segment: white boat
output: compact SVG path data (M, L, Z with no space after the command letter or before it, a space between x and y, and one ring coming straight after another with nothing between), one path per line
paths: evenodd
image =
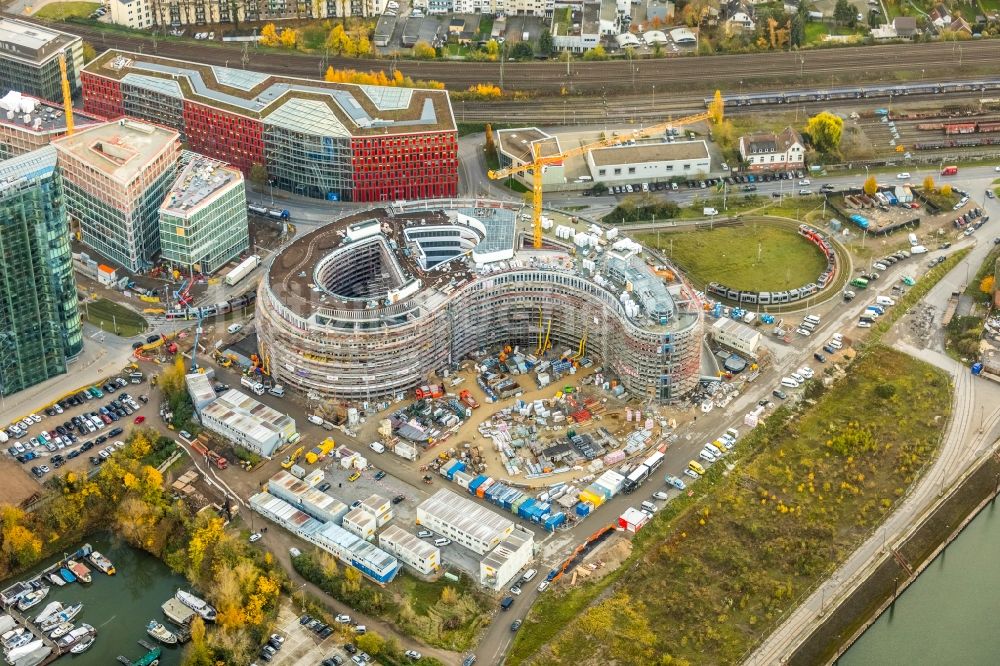
M206 621L215 621L217 613L215 608L203 600L189 592L182 590L178 590L175 595L176 599L196 612Z
M53 639L57 639L73 630L76 626L71 622L67 621L59 624L52 630L48 632L49 637Z
M47 595L50 589L47 585L39 589L29 592L21 596L18 601L17 606L19 610L24 611L40 603Z
M63 648L67 648L83 638L89 635L96 633L93 627L88 624L83 624L58 640L58 645Z
M88 558L99 570L108 575L114 575L116 570L113 564L109 559L99 552L95 550L89 554Z
M178 640L177 636L171 632L162 624L152 619L147 625L146 630L149 635L159 641L165 644L172 645L177 644Z
M10 630L18 626L18 624L13 617L8 614L0 615L0 633L5 633Z
M83 607L83 603L79 603L69 607L49 618L40 624L42 631L49 631L61 623L73 620L81 611Z
M50 617L63 610L64 607L61 601L54 601L48 604L39 615L35 618L34 623L39 624L50 618Z
M32 633L20 628L20 631L17 630L13 630L4 635L2 642L4 649L8 651L26 644L30 642L35 638Z
M57 586L61 587L66 585L66 581L56 572L51 572L46 577L49 581Z
M3 633L0 637L0 642L6 644L13 639L19 635L24 633L26 630L25 628L20 626L11 629Z
M40 648L46 647L44 641L40 640L36 640L27 644L14 649L7 653L6 658L8 663L13 664L17 662L18 660L31 654Z
M84 639L79 642L70 649L70 652L74 654L81 654L91 647L96 640L96 636L92 635Z
M16 661L15 666L37 666L45 661L52 652L52 648L46 645L44 645L21 657Z

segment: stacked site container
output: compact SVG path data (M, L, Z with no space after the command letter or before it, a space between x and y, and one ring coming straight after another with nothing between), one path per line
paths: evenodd
M582 501L575 505L575 511L576 515L582 518L588 516L593 509L593 505L588 502Z
M513 514L517 515L521 506L529 499L530 499L528 495L523 494L511 502L510 510Z
M480 498L484 498L487 490L495 483L492 477L488 477L476 488L476 496Z
M499 482L495 482L489 487L484 494L484 498L488 501L495 504L498 496L507 490L507 486Z
M465 462L461 460L456 460L454 464L450 467L446 478L453 479L455 473L459 472L463 472L466 470L467 466Z
M520 491L515 489L511 489L511 491L504 496L502 500L502 505L505 510L509 511L514 501L519 500L524 494Z
M611 499L616 493L615 489L609 486L606 482L601 479L596 479L588 488L590 491L602 493L606 499Z
M477 494L477 490L483 482L490 478L485 475L479 475L470 481L468 485L468 489L469 493L474 495Z
M562 512L558 512L548 517L544 522L544 526L547 531L554 532L556 528L565 523L566 519L566 515Z
M606 499L602 493L594 493L588 488L580 493L579 498L582 502L588 502L596 508L602 505Z
M456 482L459 486L466 489L469 487L469 483L473 480L473 476L463 471L458 471L454 473L452 480Z
M518 507L518 516L523 519L530 519L530 513L532 509L537 502L534 498L529 497Z

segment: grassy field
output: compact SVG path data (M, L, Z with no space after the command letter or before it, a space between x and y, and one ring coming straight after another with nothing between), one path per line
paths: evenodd
M34 15L35 18L50 20L65 20L69 18L77 18L86 19L97 9L102 6L100 2L92 2L74 1L72 2L60 2L48 4L37 11Z
M931 366L882 346L867 351L846 376L824 394L817 383L810 389L817 402L797 417L781 408L737 445L735 473L715 465L693 489L696 496L674 501L638 534L630 559L604 581L561 593L558 589L533 610L516 638L509 663L724 664L738 663L880 523L934 455L951 406L948 376ZM576 612L549 617L546 613L561 606L560 594Z
M796 287L813 281L826 268L826 259L816 247L803 239L791 228L775 224L750 222L742 226L718 228L704 231L664 234L659 234L659 247L676 261L679 267L699 286L716 281L741 290L773 291ZM639 234L638 241L656 247L657 233Z
M141 315L121 305L103 298L93 302L81 305L82 319L107 331L112 332L123 337L130 337L147 331L147 323Z

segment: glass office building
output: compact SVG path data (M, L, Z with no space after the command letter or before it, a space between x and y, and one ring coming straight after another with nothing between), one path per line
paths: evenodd
M83 344L62 179L56 168L56 151L49 146L0 163L0 394L9 395L67 371L67 360L79 354Z

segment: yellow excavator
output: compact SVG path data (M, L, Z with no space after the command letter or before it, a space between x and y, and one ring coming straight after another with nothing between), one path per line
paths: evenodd
M304 450L304 447L299 447L289 456L288 456L282 461L281 466L283 469L287 470L291 468L302 454Z

